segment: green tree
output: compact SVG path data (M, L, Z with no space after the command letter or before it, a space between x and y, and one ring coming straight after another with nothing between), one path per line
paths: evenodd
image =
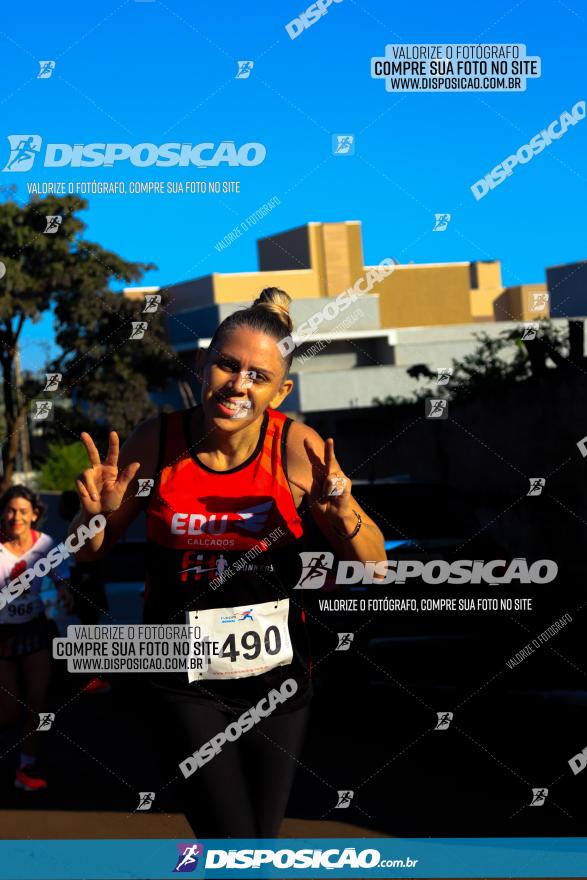
M40 488L45 491L64 491L68 489L75 489L75 479L80 472L88 466L87 454L84 446L80 441L68 444L49 443L49 456L41 468L40 483Z
M435 397L444 397L456 401L479 395L495 393L512 384L537 378L554 365L560 369L570 368L585 361L580 343L582 339L582 322L570 322L569 332L555 327L549 320L540 323L535 339L522 340L522 327L505 330L495 337L483 332L473 334L478 343L474 351L460 360L452 359L452 374L447 385L436 385L437 371L431 370L427 364L417 364L407 368L407 374L416 379L425 378L431 381L428 386L419 388L412 398L389 395L382 399L375 398L374 404L384 405L413 403L430 397L433 390ZM574 323L581 323L581 333L574 327Z
M93 419L107 427L108 422L123 431L132 423L152 411L147 389L163 387L179 368L177 360L165 342L161 314L142 315L143 303L131 301L109 289L110 283L139 281L145 271L156 268L152 263L131 262L85 238L86 225L76 214L89 206L86 200L73 196L59 198L52 196L20 205L11 199L0 204L0 259L7 269L0 281L0 362L6 438L2 448L4 474L0 490L11 484L20 433L25 423L28 401L26 393L17 398L14 371L15 354L25 322L39 320L42 314L53 308L56 318L57 340L65 352L53 366L64 374L57 396L72 398L76 406L67 412L59 410L60 427L74 439L80 426L89 427ZM147 319L149 325L143 341L127 342L132 322ZM56 233L45 234L48 215L62 217ZM54 421L48 432L54 436L58 428Z
M183 375L183 369L175 353L165 340L164 313L160 307L153 313L144 313L145 302L131 300L107 290L89 294L60 296L55 307L56 340L65 352L52 366L62 374L76 405L71 417L78 418L81 412L87 423L97 425L97 435L103 439L111 427L125 437L139 421L156 412L149 391L164 388L169 380Z

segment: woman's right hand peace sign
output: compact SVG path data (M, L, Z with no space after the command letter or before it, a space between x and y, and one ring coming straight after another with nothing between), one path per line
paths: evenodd
M139 462L132 462L123 470L119 472L118 466L119 448L119 439L117 433L112 431L109 436L109 443L107 455L102 465L99 453L91 436L86 432L81 433L81 439L86 449L91 466L78 475L76 482L82 508L90 515L111 513L119 509L128 486L141 466Z

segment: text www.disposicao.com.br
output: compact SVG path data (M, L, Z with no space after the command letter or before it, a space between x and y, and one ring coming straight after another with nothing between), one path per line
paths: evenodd
M119 671L178 671L201 670L203 661L198 657L158 657L152 658L142 657L99 658L95 657L87 658L68 658L68 666L70 671L79 672L91 672L95 673Z

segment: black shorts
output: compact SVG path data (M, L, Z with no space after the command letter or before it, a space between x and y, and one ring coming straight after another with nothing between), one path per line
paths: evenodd
M0 624L0 659L15 659L19 657L50 649L53 636L53 631L45 614L41 614L29 622L18 624L14 623Z

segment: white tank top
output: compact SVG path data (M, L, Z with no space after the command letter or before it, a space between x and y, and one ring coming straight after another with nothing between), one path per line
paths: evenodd
M45 557L56 544L50 536L41 532L36 532L38 540L21 556L15 555L6 547L0 543L0 589L6 586L26 569L32 568L39 558ZM44 605L40 595L43 577L33 577L28 588L19 596L13 599L0 610L0 624L13 623L26 623L44 612ZM46 575L59 584L61 580L67 580L69 576L69 568L64 561L57 566Z

